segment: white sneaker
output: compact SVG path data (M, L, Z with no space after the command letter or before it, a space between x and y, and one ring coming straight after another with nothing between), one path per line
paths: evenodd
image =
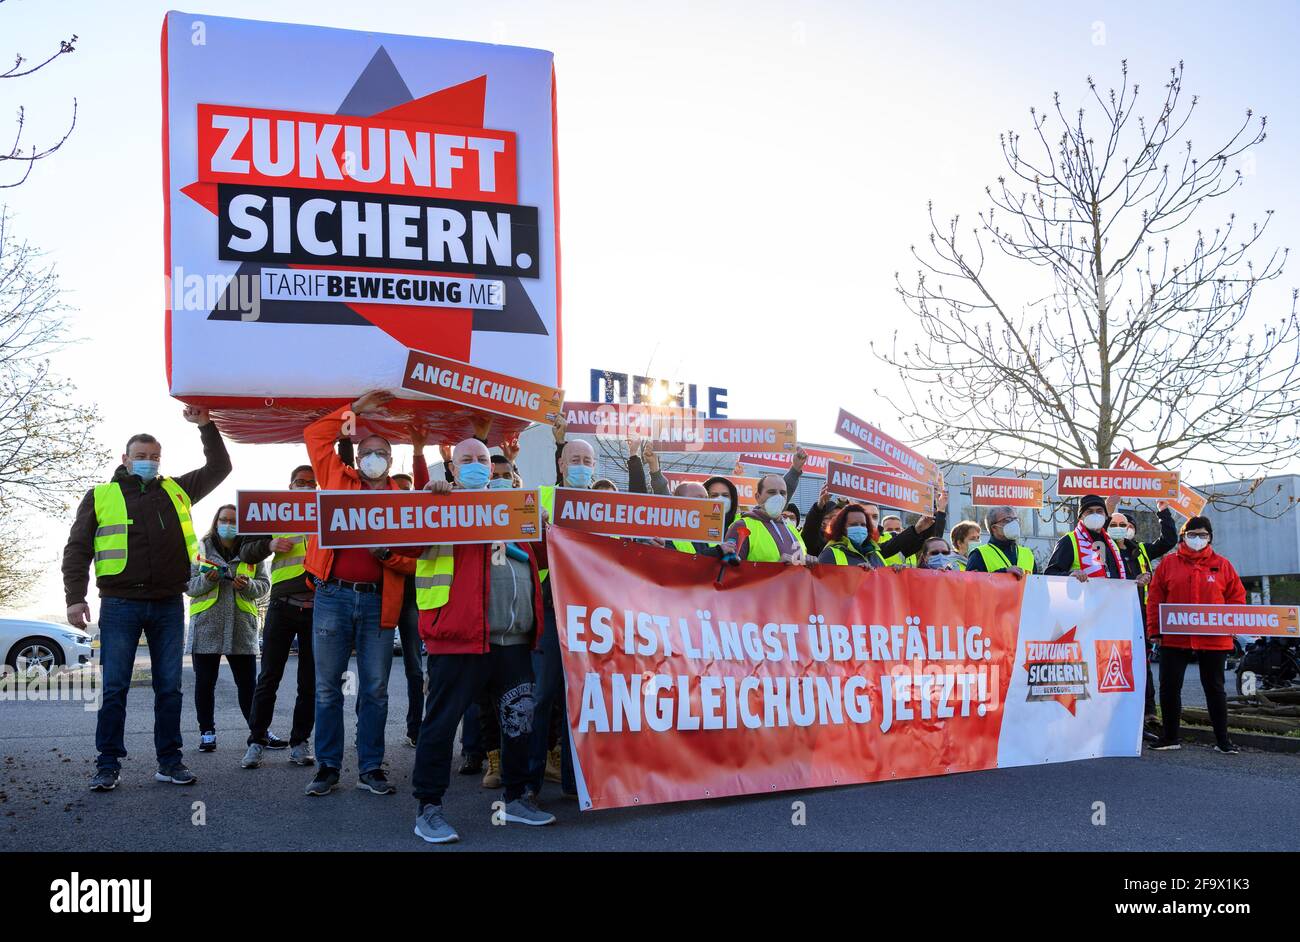
M260 767L263 761L264 746L258 743L253 743L248 745L247 750L240 764L242 768L248 769L252 769Z

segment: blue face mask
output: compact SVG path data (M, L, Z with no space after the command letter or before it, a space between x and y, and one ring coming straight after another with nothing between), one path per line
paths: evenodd
M218 536L224 540L233 540L237 534L237 524L218 524L216 529Z
M575 488L588 488L592 482L593 476L593 468L585 465L569 465L565 470L565 481L568 486Z
M131 472L143 481L148 481L153 479L157 474L159 466L159 461L143 460L136 460L131 462Z
M936 570L945 570L951 568L953 561L953 557L942 554L934 554L927 558L926 564L926 568Z
M855 525L846 527L845 531L850 541L857 545L862 545L866 543L869 537L869 528L865 526Z
M489 467L485 464L475 462L458 466L458 479L462 488L480 490L487 484L491 474Z
M513 482L511 478L492 478L488 485L489 489L513 489Z

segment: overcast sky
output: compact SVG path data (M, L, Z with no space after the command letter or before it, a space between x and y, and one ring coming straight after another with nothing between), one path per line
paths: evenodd
M1071 109L1085 103L1085 75L1110 86L1124 58L1150 106L1171 65L1185 60L1187 92L1201 96L1191 137L1216 143L1249 107L1269 116L1269 139L1252 153L1247 185L1233 196L1232 209L1248 220L1276 208L1271 245L1296 245L1300 140L1297 3L919 3L499 2L286 2L211 0L192 12L540 47L555 52L558 88L563 269L564 374L571 399L587 399L590 367L649 373L729 388L732 417L797 418L803 439L830 443L838 405L890 428L895 418L870 392L898 382L871 358L866 344L908 331L907 313L893 292L894 271L914 271L907 248L926 234L926 200L972 218L1001 165L998 132L1027 129L1029 105L1045 106L1058 89ZM62 272L72 333L84 341L55 359L106 416L98 435L118 455L129 433L150 430L164 443L164 472L179 473L199 463L198 437L166 390L163 351L159 42L164 3L12 0L0 5L0 56L41 57L76 32L77 51L29 79L0 83L0 119L28 106L27 140L38 143L62 132L75 95L81 111L73 138L20 188L1 192L19 234L44 248ZM239 487L276 486L305 453L291 446L233 446L235 473L195 514L201 523ZM69 520L38 521L30 547L50 572L26 611L47 616L64 610L57 565ZM1257 303L1256 318L1281 316L1295 270Z

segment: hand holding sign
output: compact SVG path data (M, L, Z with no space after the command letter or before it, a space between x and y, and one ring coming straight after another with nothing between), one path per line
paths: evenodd
M283 553L289 551L294 545L292 540L284 537L278 537L270 540L269 547L273 553Z
M210 422L210 418L208 410L193 406L187 406L183 410L183 418L187 421L200 426L206 425Z

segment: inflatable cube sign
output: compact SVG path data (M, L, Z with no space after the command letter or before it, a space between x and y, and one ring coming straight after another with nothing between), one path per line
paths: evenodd
M162 33L168 382L173 396L215 409L218 423L237 438L258 441L298 441L305 422L371 388L399 388L410 349L548 386L561 386L557 341L560 331L553 56L544 50L263 22L170 12ZM435 434L470 427L466 407L403 393L377 421L398 429L417 418ZM511 431L504 419L493 438Z

